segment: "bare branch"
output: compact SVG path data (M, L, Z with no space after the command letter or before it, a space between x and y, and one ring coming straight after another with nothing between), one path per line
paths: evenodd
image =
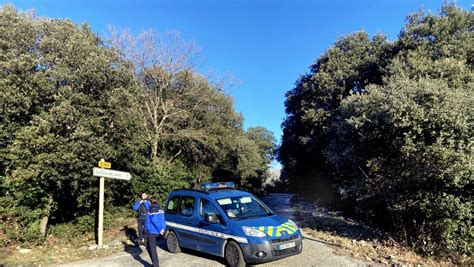
M175 158L181 154L182 150L183 149L179 149L179 150L173 157L168 160L168 163L171 163Z
M153 30L144 31L135 37L127 31L120 31L110 28L112 39L111 44L125 54L124 56L134 64L136 80L141 88L141 107L147 141L150 145L152 153L151 157L156 159L159 143L163 146L166 138L182 130L183 125L192 126L191 122L200 108L206 108L214 101L216 90L220 90L220 84L211 85L206 77L196 74L195 67L199 64L200 52L193 42L184 41L178 32L168 32L160 34ZM181 154L181 150L170 159L172 160ZM181 135L181 138L191 139L185 135Z

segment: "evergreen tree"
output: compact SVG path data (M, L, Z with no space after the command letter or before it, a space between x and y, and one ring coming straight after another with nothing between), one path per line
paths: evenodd
M341 38L319 58L308 73L298 80L294 89L287 93L286 107L288 116L283 124L284 134L279 156L284 165L284 177L298 189L298 185L313 184L311 192L323 199L327 197L315 188L321 185L335 194L337 199L344 200L346 210L360 218L391 231L402 240L426 252L441 255L471 255L474 237L472 212L474 201L472 192L474 177L472 156L473 132L473 67L472 62L474 39L472 31L474 14L447 3L438 14L420 12L410 15L397 40L388 43L380 34L372 38L361 32Z

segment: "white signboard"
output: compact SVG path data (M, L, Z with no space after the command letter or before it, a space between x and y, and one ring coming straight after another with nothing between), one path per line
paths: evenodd
M131 178L131 174L128 172L117 171L108 169L104 169L95 167L93 169L93 176L111 178L125 180L130 180Z

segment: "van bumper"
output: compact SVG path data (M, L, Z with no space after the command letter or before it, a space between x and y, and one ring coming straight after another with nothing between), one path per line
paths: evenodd
M257 243L249 243L245 246L241 246L244 257L247 263L262 263L276 260L290 256L300 254L303 248L301 235L296 239L289 241L275 243L270 241L270 242L255 244ZM280 245L281 245L295 242L295 246L291 248L281 249ZM264 256L261 255L264 254Z

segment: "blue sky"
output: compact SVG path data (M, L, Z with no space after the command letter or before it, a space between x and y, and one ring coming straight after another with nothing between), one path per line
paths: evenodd
M245 1L208 0L182 1L58 1L42 1L9 1L22 10L35 9L38 16L46 16L56 18L68 18L77 23L87 22L100 36L106 34L108 26L127 28L134 32L153 28L161 32L171 30L179 31L185 39L195 41L201 49L205 60L204 72L213 72L218 78L229 72L241 82L237 85L228 89L227 93L233 96L237 111L243 114L246 128L259 125L266 127L273 132L279 141L281 136L281 123L285 116L284 108L285 92L291 89L297 78L308 70L308 66L320 55L339 37L358 30L364 30L371 34L384 33L393 41L404 24L406 14L422 9L438 12L444 1L391 0L353 1L332 0L322 1L265 1L261 0ZM456 1L466 9L471 9L472 1Z

